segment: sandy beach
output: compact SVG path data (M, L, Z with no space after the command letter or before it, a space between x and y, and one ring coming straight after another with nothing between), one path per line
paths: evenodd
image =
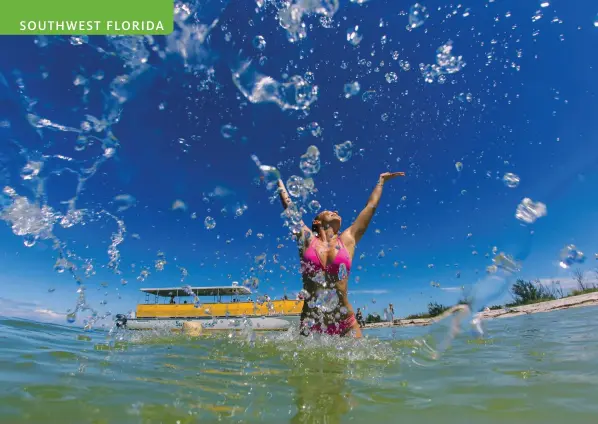
M548 312L565 309L598 305L598 292L575 296L573 296L556 300L543 302L535 304L492 310L480 313L479 318L484 319L505 318L537 313ZM396 319L392 325L406 327L413 326L425 326L430 325L444 318L448 314L452 313L455 309L453 309L438 317L422 319ZM391 325L388 321L378 323L366 324L364 328L372 328L387 327Z

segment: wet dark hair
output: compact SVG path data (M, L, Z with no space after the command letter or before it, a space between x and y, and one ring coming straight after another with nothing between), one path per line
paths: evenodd
M312 233L316 233L317 235L317 229L320 224L316 224L316 222L317 218L314 218L313 222L312 220L312 224L311 229Z
M320 214L321 215L327 211L323 211L316 215L316 216L312 222L312 224L311 229L312 233L317 234L317 230L318 226L321 226L321 224L316 224L315 221L317 220L319 221ZM340 234L340 230L339 228L339 232Z
M316 221L319 221L320 216L327 211L323 211L321 212L315 216L312 222L311 231L316 234L317 234L317 230L318 226L321 226L321 222L320 220L320 224L316 224Z

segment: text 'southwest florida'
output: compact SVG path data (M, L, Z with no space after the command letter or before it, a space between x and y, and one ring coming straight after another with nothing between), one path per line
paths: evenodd
M162 21L138 21L134 20L128 21L118 21L110 20L106 21L94 20L49 20L45 21L39 20L33 20L29 21L20 21L19 25L20 31L79 31L83 33L90 31L97 31L104 30L117 32L126 31L164 31L164 25Z

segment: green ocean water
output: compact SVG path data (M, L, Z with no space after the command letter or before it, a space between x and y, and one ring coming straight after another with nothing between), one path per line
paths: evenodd
M368 330L363 341L335 338L307 339L291 334L258 335L245 333L190 339L182 335L140 333L113 336L101 331L86 332L75 328L4 318L0 320L0 421L8 423L286 423L397 423L590 423L598 423L598 357L597 308L589 307L485 322L486 335L482 340L464 332L455 339L448 350L437 360L430 359L426 345L434 346L446 332L446 327Z

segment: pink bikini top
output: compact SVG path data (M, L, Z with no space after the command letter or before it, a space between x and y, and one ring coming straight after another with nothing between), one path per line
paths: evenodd
M346 274L338 276L341 280L347 277L351 268L351 259L348 251L339 236L340 247L333 261L324 268L315 248L313 245L316 237L312 237L308 247L304 252L301 259L301 271L303 275L308 274L314 274L322 270L327 274L333 275ZM340 272L343 267L344 271Z

